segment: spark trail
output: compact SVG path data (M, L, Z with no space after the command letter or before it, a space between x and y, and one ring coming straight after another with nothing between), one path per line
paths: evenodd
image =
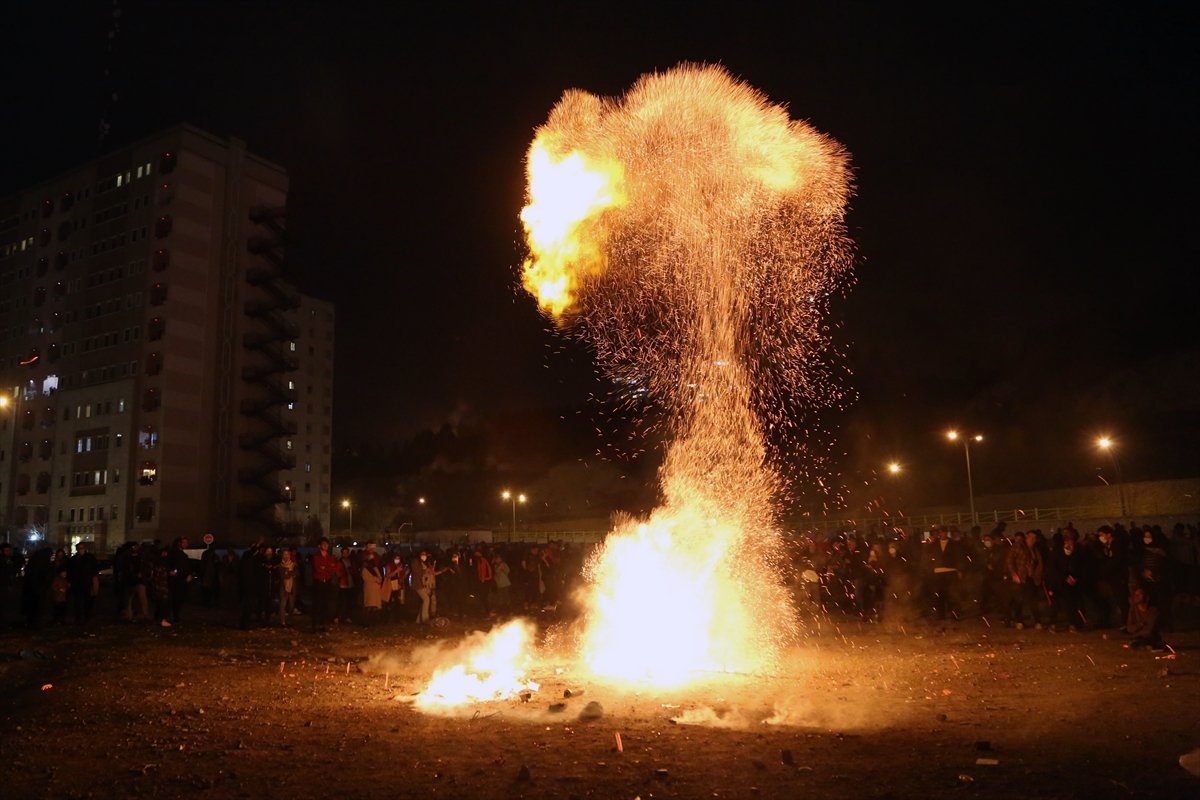
M660 473L662 504L647 519L622 521L590 564L582 656L597 674L667 685L685 683L700 670L754 671L768 669L795 629L794 610L776 575L779 441L800 447L790 408L826 401L828 336L821 323L830 293L847 281L852 258L842 216L852 190L848 155L842 147L718 67L686 65L642 78L620 99L603 99L578 89L566 92L538 131L528 153L529 203L521 213L531 252L522 269L523 284L565 331L588 341L611 380L643 390L666 410L672 436Z

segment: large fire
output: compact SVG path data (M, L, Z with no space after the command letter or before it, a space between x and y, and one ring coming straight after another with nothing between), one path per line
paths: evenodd
M770 668L797 630L796 614L774 563L781 549L776 514L783 463L812 448L809 411L837 401L836 375L825 358L829 333L821 321L830 295L848 280L851 255L842 217L851 193L848 157L842 147L718 67L686 66L641 78L622 99L602 99L577 89L566 92L536 135L528 155L529 203L522 213L531 253L523 268L523 284L568 332L590 343L609 378L664 408L673 435L659 473L663 502L646 520L629 520L616 528L588 565L579 648L581 663L599 677L659 686L680 686L725 672L755 672Z

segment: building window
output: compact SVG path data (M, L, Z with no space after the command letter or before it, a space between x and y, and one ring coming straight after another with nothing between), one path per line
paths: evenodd
M153 485L156 481L157 477L157 468L155 462L143 462L140 472L140 476L138 482L140 485L147 486Z
M149 522L153 520L155 513L155 504L153 499L149 498L140 498L135 505L135 515L138 522Z

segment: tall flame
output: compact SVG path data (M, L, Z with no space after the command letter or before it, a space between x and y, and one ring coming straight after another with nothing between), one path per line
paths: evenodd
M838 145L720 68L686 66L644 77L621 99L602 99L577 89L566 92L535 137L527 157L529 203L521 213L530 248L521 279L545 313L571 324L566 330L590 343L609 378L663 405L672 437L659 473L663 502L646 519L620 523L586 565L580 659L598 677L675 687L720 672L755 672L771 668L784 645L796 635L796 615L777 568L780 544L775 508L781 488L781 459L812 448L811 430L800 426L805 404L818 408L838 398L833 372L821 357L829 336L821 318L829 297L847 279L851 258L842 215L851 193L848 154ZM500 628L460 666L438 673L419 703L425 708L504 697L520 690L530 639L517 628Z
M767 667L795 631L795 614L774 567L780 548L775 512L781 457L810 447L796 417L806 401L817 407L838 395L820 354L829 339L821 318L828 297L848 273L851 257L842 216L851 192L848 154L839 146L719 67L687 66L644 77L622 98L603 99L579 90L567 91L538 131L528 156L530 205L522 212L531 251L522 280L547 313L571 323L570 332L590 343L610 377L663 405L673 437L660 470L663 504L646 519L619 525L589 564L581 645L585 662L598 674L670 686L687 682L696 671L751 671Z

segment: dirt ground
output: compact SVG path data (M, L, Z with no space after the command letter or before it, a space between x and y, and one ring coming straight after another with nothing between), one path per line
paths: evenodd
M531 676L542 686L530 699L464 707L450 716L428 716L406 701L429 680L428 666L414 666L413 656L432 645L454 643L473 627L457 624L435 631L440 643L407 626L340 629L314 634L306 626L237 631L226 614L190 607L184 623L171 629L98 620L87 626L0 633L0 795L5 798L162 797L219 798L445 797L450 798L928 798L1200 798L1200 781L1178 763L1181 756L1200 747L1200 634L1194 626L1169 638L1175 654L1129 650L1118 634L999 630L979 620L897 626L823 622L772 676L722 676L684 692L625 691L583 679L569 662L546 656ZM580 712L593 700L603 709L599 719L580 720Z

